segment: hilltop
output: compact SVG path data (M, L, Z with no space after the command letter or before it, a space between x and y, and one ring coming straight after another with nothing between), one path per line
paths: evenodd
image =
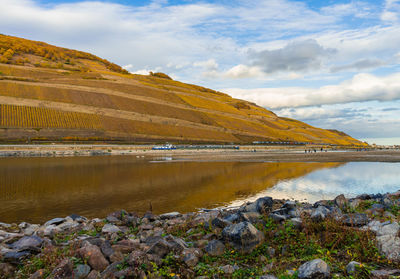
M226 94L210 89L173 80L168 75L161 73L151 73L147 75L131 74L119 66L89 53L53 46L48 44L0 34L0 141L100 141L139 142L143 143L158 142L191 143L195 142L212 143L249 143L254 141L269 142L309 142L321 144L354 145L364 144L344 133L316 128L296 120L281 117L253 103L233 98Z

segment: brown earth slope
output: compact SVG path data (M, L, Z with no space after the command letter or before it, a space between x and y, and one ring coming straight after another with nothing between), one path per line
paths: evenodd
M345 145L360 145L364 144L348 135L313 127L297 120L279 117L272 112L246 101L235 99L226 94L202 87L171 80L168 76L156 73L148 76L130 74L117 65L88 53L52 46L47 44L4 35L0 35L0 140L6 141L15 140L23 141L36 140L124 141L135 142L199 142L222 143L248 143L254 141L293 142L306 142Z

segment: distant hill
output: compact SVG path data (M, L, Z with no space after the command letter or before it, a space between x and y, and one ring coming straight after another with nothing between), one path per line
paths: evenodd
M210 89L173 80L167 75L162 73L152 73L148 75L140 75L130 74L119 66L89 53L53 46L48 44L0 34L0 140L5 141L94 141L114 141L146 143L157 142L250 143L254 141L293 142L308 142L324 144L351 145L363 145L363 143L343 133L316 128L296 120L279 117L272 112L247 101L235 99L226 94Z

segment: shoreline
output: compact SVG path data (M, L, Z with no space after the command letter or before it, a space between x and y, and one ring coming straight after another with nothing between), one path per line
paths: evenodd
M347 199L342 194L331 200L322 200L313 204L263 197L235 208L221 208L183 214L176 212L155 215L149 212L142 216L122 210L110 214L104 219L89 219L76 215L52 219L41 225L23 222L19 224L0 223L0 278L196 278L260 278L264 279L283 278L350 278L388 278L392 275L400 275L400 227L398 222L400 218L400 191L394 193L370 195L366 194Z
M174 160L203 161L260 161L283 162L400 162L400 149L377 150L371 149L360 151L355 151L352 149L342 149L338 150L326 149L322 152L320 151L309 153L305 153L305 149L311 149L306 147L279 148L272 146L241 146L239 150L223 149L200 149L152 150L150 146L98 145L0 145L0 158L43 157L59 157L82 156L129 156L170 157Z

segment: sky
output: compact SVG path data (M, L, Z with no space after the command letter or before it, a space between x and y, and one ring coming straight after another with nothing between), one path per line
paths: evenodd
M89 52L119 64L131 72L145 74L151 71L161 71L180 81L201 85L227 93L234 97L254 102L282 116L298 119L318 127L341 130L356 138L379 144L400 144L400 0L364 1L327 0L292 1L288 0L223 0L219 1L165 0L143 1L113 0L101 1L61 0L0 0L0 33L22 37Z

